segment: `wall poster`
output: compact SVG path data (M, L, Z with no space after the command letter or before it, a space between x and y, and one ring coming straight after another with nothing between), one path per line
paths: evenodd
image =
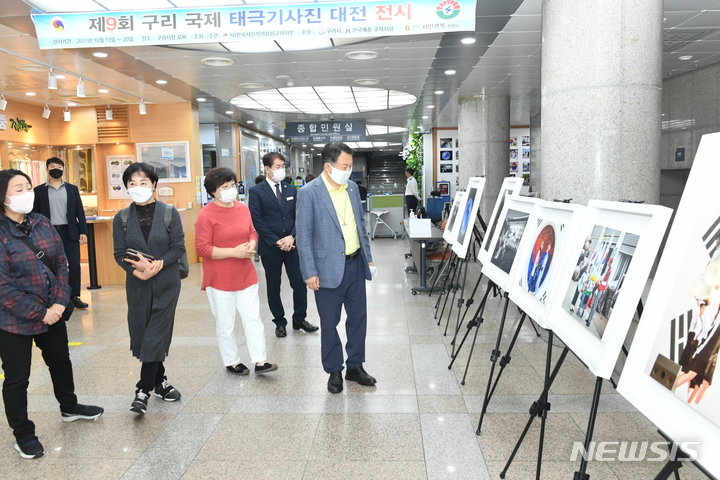
M716 185L717 158L720 154L720 132L702 138L661 259L617 390L675 442L698 442L691 446L697 454L697 462L714 476L720 477L720 386L716 370L720 341L720 211L720 190Z
M158 175L160 180L167 182L191 182L191 174L189 150L189 142L185 141L167 142L137 143L136 147L139 162L148 163L154 167Z
M129 198L123 183L122 178L123 174L128 167L130 165L135 162L135 155L106 155L108 178L108 197L111 199L122 199Z

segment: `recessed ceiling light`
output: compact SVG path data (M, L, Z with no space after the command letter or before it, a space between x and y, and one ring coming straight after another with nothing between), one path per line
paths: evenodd
M101 93L106 94L104 93L109 93L109 90L105 89L100 89L99 88L98 93Z
M29 96L36 96L36 93L34 92L28 92L24 95Z
M434 92L435 94L440 95L444 93L444 91L440 90L438 90Z
M694 57L691 55L684 55L679 57L678 56L679 60L680 60L687 61L685 60L690 60Z
M283 134L279 135L281 138L284 138L285 136L286 135Z
M220 57L209 57L201 60L201 63L208 66L214 66L221 67L234 65L235 61L231 59Z
M55 74L55 77L58 79L65 79L66 77L65 75L61 74Z
M254 122L253 120L249 120L245 123L249 124L253 124Z
M281 80L286 80L292 77L288 76L290 75L278 75L274 78Z
M461 40L461 43L466 44L474 44L476 41L477 40L473 37L466 37Z
M422 116L422 119L427 119L430 117L426 116Z
M160 80L156 80L156 84L162 84L160 85L167 84L167 80L159 79Z
M249 83L244 83L238 84L238 87L243 88L250 88L255 89L264 87L264 84L255 82L247 82Z
M93 56L99 58L104 58L108 57L108 54L104 52L95 52L94 51Z
M352 51L354 52L349 52L345 55L348 59L357 60L366 60L373 59L378 57L378 53L371 51Z
M456 71L451 69L447 70L446 69L444 73L447 75L452 75L456 74Z
M47 71L50 69L47 67L45 67L41 65L31 64L22 64L24 65L19 65L17 68L24 71L33 72L42 72Z
M207 99L201 97L196 99L198 102L205 102L206 100Z
M377 79L372 79L366 78L368 79L358 79L353 82L360 85L375 85L380 83L381 82Z
M68 102L67 105L70 106L77 106L77 103L75 102Z
M433 105L428 105L427 108L432 109L436 107Z
M226 111L225 113L231 115L235 113L232 111Z

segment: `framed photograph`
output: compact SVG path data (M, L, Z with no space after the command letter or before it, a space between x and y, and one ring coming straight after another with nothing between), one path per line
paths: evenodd
M509 292L510 288L510 274L532 212L538 200L533 198L506 195L504 205L499 217L498 224L490 243L488 261L483 264L482 272L502 289Z
M544 320L547 307L559 290L554 287L559 277L556 272L563 270L562 265L571 260L567 247L580 232L586 207L579 205L542 201L538 201L529 220L510 275L512 279L509 292L510 299L545 329Z
M471 177L468 183L464 208L461 210L462 214L462 219L456 218L456 222L460 221L460 226L457 235L456 240L452 245L453 251L461 258L465 258L472 238L475 221L485 183L485 177ZM460 212L457 213L459 218Z
M254 185L255 179L260 174L260 165L259 142L258 138L247 134L243 132L241 139L241 165L242 175L240 175L245 185L250 186Z
M440 196L448 196L450 193L450 182L444 181L439 181L437 182L436 183L436 190L439 192Z
M558 294L549 307L546 323L594 374L606 379L610 377L647 280L668 223L672 210L661 206L590 200L580 235L570 247L570 256L576 258L559 271Z
M510 159L516 161L518 157L518 149L516 148L511 148L510 151Z
M446 164L440 164L440 172L443 173L452 173L453 171L453 165L450 163Z
M720 342L720 191L716 186L717 159L720 154L720 134L714 133L702 137L660 261L618 387L620 393L675 442L698 442L691 446L697 453L697 463L716 477L720 477L720 386L716 366Z
M155 169L160 181L171 182L191 182L191 171L189 153L189 142L185 141L179 141L177 142L168 142L136 143L138 161L152 165Z
M440 154L441 160L446 161L452 161L453 159L453 152L451 151L441 151Z
M453 138L440 138L440 148L443 149L452 149L453 147Z
M525 159L529 159L530 157L530 149L528 148L523 148L522 151L522 158Z
M518 166L518 162L511 162L510 165L510 171L513 172L517 172Z
M461 207L464 208L464 204L466 192L458 192L455 196L444 232L443 233L443 239L449 244L454 243L457 236L459 222L458 217L462 218Z
M485 234L482 246L478 254L478 260L484 264L488 262L489 251L491 241L497 227L500 215L503 209L506 196L518 196L522 187L522 178L506 177L503 181L490 218L486 223L488 230Z
M522 136L522 146L530 146L530 136Z
M530 163L528 162L523 162L522 165L522 171L525 172L529 172L530 170Z
M509 140L509 146L512 147L516 147L518 146L517 137L511 137Z

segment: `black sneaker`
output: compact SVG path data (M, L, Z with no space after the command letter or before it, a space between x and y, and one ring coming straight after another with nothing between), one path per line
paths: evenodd
M270 372L277 370L278 366L275 364L271 364L266 362L261 366L256 365L254 369L255 373L258 374L262 374Z
M103 414L104 410L103 408L95 406L78 404L75 409L72 413L62 412L62 418L63 422L70 422L82 419L85 420L94 420Z
M147 402L149 395L141 390L137 390L135 398L132 403L130 411L141 414L145 414L147 409Z
M181 396L180 392L176 390L173 386L168 383L165 376L163 382L155 387L154 392L155 396L164 400L168 402L173 402L179 400Z
M27 459L31 459L38 458L44 455L44 449L42 445L36 437L32 437L28 439L18 440L14 447L18 452L22 458Z
M231 373L238 375L247 375L249 374L249 370L244 364L240 363L234 366L226 366L226 369Z

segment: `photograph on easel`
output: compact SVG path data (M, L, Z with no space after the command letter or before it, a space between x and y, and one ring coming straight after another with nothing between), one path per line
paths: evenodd
M500 215L503 209L505 200L507 195L516 196L520 193L522 186L522 179L515 177L506 177L503 181L499 194L497 198L490 218L487 222L488 230L485 234L482 246L477 257L482 263L486 263L491 241L496 229Z
M485 183L485 177L471 177L468 182L464 205L460 208L455 223L460 222L456 237L456 241L453 244L453 251L461 258L465 258L469 246L473 235L473 229L477 215L481 198Z
M720 477L720 377L716 370L720 339L720 192L716 185L717 160L720 155L720 132L702 136L661 258L618 385L619 392L672 440L678 442L688 441L699 442L692 447L697 453L696 463L716 477Z
M601 226L594 225L579 254L563 303L563 308L575 316L577 321L581 322L595 335L602 338L612 317L613 308L621 291L624 281L640 237L635 234Z
M450 244L454 243L457 237L457 230L459 230L456 225L458 222L458 218L461 206L464 206L465 200L466 192L458 192L455 196L447 223L446 227L443 233L443 239Z

